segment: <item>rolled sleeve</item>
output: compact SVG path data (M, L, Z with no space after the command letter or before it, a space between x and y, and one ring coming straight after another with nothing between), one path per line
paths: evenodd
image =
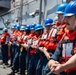
M49 58L55 60L57 61L59 57L61 51L60 50L60 43L58 43L58 45L54 53L54 54Z

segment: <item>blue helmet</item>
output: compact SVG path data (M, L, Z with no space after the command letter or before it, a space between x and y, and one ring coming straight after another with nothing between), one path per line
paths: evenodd
M65 9L68 4L67 3L63 3L61 4L57 7L56 14L64 14Z
M45 20L45 22L44 26L52 25L53 21L51 18L49 18Z
M76 1L71 1L67 6L65 10L64 16L71 16L76 14Z
M31 24L30 26L30 30L35 29L36 24Z
M16 25L15 29L16 27L16 29L20 29L20 25L18 25L20 24Z
M25 28L25 30L30 30L30 25L26 25Z
M41 24L37 24L35 27L35 31L42 29L43 29L43 26Z
M18 25L14 24L13 24L11 28L15 29L14 28Z
M21 26L20 28L20 32L21 31L25 30L25 26Z

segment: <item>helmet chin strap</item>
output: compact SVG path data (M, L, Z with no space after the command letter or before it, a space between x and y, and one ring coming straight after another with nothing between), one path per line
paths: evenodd
M64 21L64 16L61 21L61 26Z
M62 22L64 21L64 17L63 15Z
M76 27L76 19L74 24L73 31Z
M76 19L74 25L76 26Z

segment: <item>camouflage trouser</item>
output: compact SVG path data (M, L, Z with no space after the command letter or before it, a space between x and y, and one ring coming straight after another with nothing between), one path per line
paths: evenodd
M50 72L50 68L49 70L47 63L45 67L43 70L43 74L41 75L45 75ZM53 74L50 75L57 75L55 74L51 73Z
M45 72L45 67L48 61L47 61L46 57L44 58L41 59L41 57L38 61L38 63L36 69L36 75L46 75ZM47 70L46 69L46 71L47 71Z
M8 45L6 44L2 44L1 50L2 52L2 57L3 63L7 64L8 62Z
M14 44L10 46L10 63L12 64L10 64L12 67L13 60L17 51L17 45Z
M17 50L14 57L12 65L12 69L14 70L18 70L19 68L19 55L20 51L18 46L17 45Z
M25 75L26 65L26 51L24 49L21 53L20 51L19 58L19 65L20 71L20 75Z
M26 56L26 68L28 71L29 62L32 56L30 54L31 47L29 45L28 48Z
M39 54L36 54L32 55L32 56L29 62L28 71L28 75L36 75L36 69L39 58Z

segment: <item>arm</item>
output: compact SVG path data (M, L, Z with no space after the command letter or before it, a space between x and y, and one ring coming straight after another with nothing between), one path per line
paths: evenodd
M51 66L56 63L60 63L58 62L57 61L60 54L60 43L59 43L56 49L56 50L52 56L50 58L52 59L48 62L48 66L51 70Z
M59 43L57 48L56 49L55 53L53 55L48 53L47 49L44 47L40 47L39 50L44 53L48 60L50 60L50 58L57 61L60 54L60 43Z
M29 47L28 46L26 43L20 45L23 46L25 48Z
M51 59L49 58L53 55L52 54L50 55L47 50L48 49L44 48L43 52L49 61Z
M76 54L74 55L64 64L54 64L55 67L56 65L55 72L53 73L58 74L63 71L74 67L76 66Z
M76 65L76 54L74 55L64 64L63 65L63 70L69 69L75 67Z
M61 51L60 48L60 43L58 43L58 45L54 53L50 58L57 61L59 57Z

